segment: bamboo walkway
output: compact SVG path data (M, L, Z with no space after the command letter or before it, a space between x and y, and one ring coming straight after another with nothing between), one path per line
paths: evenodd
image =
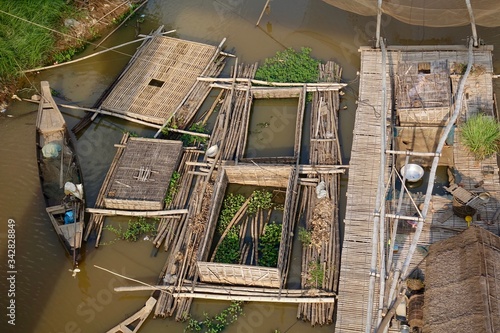
M358 106L356 114L350 163L347 193L347 204L344 222L345 226L340 269L336 326L336 332L363 332L366 325L366 312L372 248L373 219L380 167L381 131L380 126L381 122L380 117L387 114L388 110L381 112L381 105L382 96L380 90L382 83L380 69L382 61L380 50L361 50L361 62ZM388 90L387 97L392 93Z
M375 254L378 258L376 269L371 271L372 248L375 214L381 208L375 206L382 155L386 160L385 185L394 174L391 168L394 156L390 154L381 155L381 117L385 116L387 120L387 146L390 147L392 134L390 127L392 116L392 89L398 85L398 66L410 63L428 63L445 61L450 68L458 64L467 64L468 48L461 46L425 46L399 47L388 47L386 72L387 86L387 110L382 110L382 52L376 49L361 48L361 63L359 95L349 173L345 227L339 284L336 332L366 332L377 328L380 314L394 298L387 298L396 266L404 260L409 251L414 232L410 223L412 216L417 216L420 212L419 206L424 202L424 194L415 193L403 200L395 242L397 248L390 262L384 254L382 261L388 261L385 288L385 295L379 300L380 270L380 246ZM499 183L496 156L477 162L467 154L460 140L458 127L454 135L453 154L456 183L474 195L487 191L491 197L489 201L479 204L472 223L498 234L500 210L498 198ZM451 194L445 195L434 194L431 199L431 204L415 253L412 257L408 272L418 268L425 270L422 264L430 244L454 235L467 227L465 220L451 212L453 203ZM480 111L497 116L493 108L491 47L483 46L474 50L474 70L466 82L463 105L458 123ZM375 278L372 316L367 313L370 277ZM393 199L386 202L388 215L396 211L397 196L394 192ZM456 92L460 75L451 72L452 92ZM388 330L396 332L398 328L394 326ZM388 222L385 230L391 230ZM384 304L378 304L382 298ZM401 221L406 216L409 220ZM386 235L385 242L389 241Z

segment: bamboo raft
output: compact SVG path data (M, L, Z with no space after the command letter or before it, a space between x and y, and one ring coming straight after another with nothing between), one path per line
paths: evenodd
M394 92L390 88L401 89L410 82L399 76L395 78L389 73L400 73L401 66L406 67L405 75L409 73L412 62L423 67L436 64L447 70L457 64L469 63L467 48L462 46L438 46L396 47L387 48L387 67L383 70L382 50L361 48L361 66L360 95L356 119L349 174L345 229L339 285L336 332L358 332L379 327L381 316L392 303L401 285L400 278L405 279L417 269L424 271L423 262L430 244L445 239L467 228L467 223L451 209L454 205L452 195L432 195L421 233L410 261L406 275L399 277L400 265L406 265L415 233L415 226L421 213L425 197L422 193L414 193L405 197L398 203L399 193L395 192L391 199L382 203L387 209L384 213L386 235L379 246L373 248L373 242L379 235L374 230L375 212L382 208L375 206L381 162L381 119L387 117L386 136L389 144L392 136L391 127L392 93L400 94L401 90ZM475 162L472 157L466 154L457 127L451 155L446 156L452 161L456 176L449 180L457 183L472 195L486 192L493 198L481 205L471 222L498 233L498 219L500 212L497 199L498 181L496 157L488 158L481 162ZM492 101L492 78L491 46L482 46L473 51L474 67L478 69L469 76L465 84L466 94L456 97L464 100L458 120L458 125L479 110L478 105L482 106L481 111L496 116ZM416 126L443 126L451 112L431 107L429 113L407 110L396 109L405 125L417 121ZM396 168L392 169L399 153L397 149L386 153L385 183L391 191L395 188ZM425 103L431 101L439 102L447 98L438 85L416 89L426 89L427 99L419 102ZM382 110L382 73L386 73L387 84L385 93L387 110ZM453 94L457 92L461 76L451 72L450 80ZM424 159L431 154L414 151L407 158ZM369 300L369 282L374 282L372 304ZM383 274L386 281L381 281L382 260L386 270ZM400 330L394 323L388 331L395 332ZM372 254L377 258L375 268L371 264ZM380 252L388 243L390 251ZM385 286L381 294L379 286Z
M183 129L189 124L201 104L211 90L210 83L198 81L197 76L218 76L223 70L226 57L230 55L221 51L225 39L218 46L214 46L172 38L163 35L163 25L151 34L151 38L145 39L129 62L110 87L101 97L96 105L96 113L87 115L72 129L75 133L86 127L100 112L140 123L155 128L160 128L156 136L160 134L162 128L167 126L174 118L178 128Z

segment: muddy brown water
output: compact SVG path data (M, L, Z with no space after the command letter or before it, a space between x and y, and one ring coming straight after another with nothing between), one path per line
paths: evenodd
M14 101L0 118L0 299L2 314L0 322L0 332L39 332L44 333L103 332L117 324L142 306L150 292L114 293L113 287L131 283L93 267L98 265L149 283L154 283L166 259L166 253L161 251L154 258L151 243L143 240L133 243L113 242L113 234L106 232L102 241L109 244L94 248L95 240L91 239L86 247L85 260L77 277L73 279L68 271L70 265L46 215L38 177L35 155L35 133L36 105ZM343 80L349 84L342 103L348 108L340 112L340 132L344 161L348 162L354 119L359 61L358 46L369 44L375 30L375 18L357 16L337 9L317 0L274 1L268 14L264 15L259 28L255 26L265 1L226 0L210 1L194 0L176 1L151 0L142 12L144 20L138 29L135 18L103 44L111 46L134 39L138 32L146 33L163 24L166 30L176 29L176 37L217 45L225 37L226 51L235 53L241 62L250 63L261 61L286 47L311 47L313 56L323 61L334 60L343 67ZM40 80L48 80L64 102L90 107L120 71L134 52L135 45L75 64L43 72L29 79L37 86ZM143 136L152 136L152 130L111 117L100 117L78 137L77 148L82 165L88 204L92 206L115 152L113 145L119 141L123 131L131 131ZM296 319L296 305L251 303L244 306L245 316L227 328L227 332L333 332L333 325L314 328ZM385 18L382 31L390 44L463 44L470 33L470 27L434 29L404 25L393 19ZM15 265L15 284L9 279L7 262L8 219L15 220L16 242ZM144 325L140 332L182 332L185 325L170 319L150 319ZM191 311L194 317L201 318L204 312L214 314L227 306L225 302L195 301ZM479 35L489 44L499 44L500 29L479 28ZM71 128L83 115L80 111L63 109L65 118ZM15 326L8 324L9 302L15 299ZM289 130L276 134L281 138L287 136L293 140L294 130L292 125ZM19 95L30 96L35 91L19 91ZM126 223L127 219L114 219L113 224ZM291 267L292 274L298 274L298 267ZM16 296L7 295L13 287ZM84 54L93 52L90 46ZM495 57L496 69L500 65ZM301 254L294 250L294 257Z

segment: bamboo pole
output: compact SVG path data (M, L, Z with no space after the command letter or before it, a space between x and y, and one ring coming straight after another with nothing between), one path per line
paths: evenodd
M211 293L217 294L222 293L230 294L253 295L251 294L260 295L276 295L279 293L279 289L274 288L262 287L238 286L230 285L232 286L222 286L209 284L197 283L194 288L186 286L178 287L171 285L148 285L143 283L139 286L124 286L114 287L114 292L130 292L149 291L160 290L170 292L172 293L193 290L194 292ZM296 297L303 296L310 296L311 290L309 289L282 289L282 295L287 296L292 296ZM316 290L318 297L335 297L337 293L320 290ZM184 281L189 283L194 281Z
M141 4L130 13L119 25L106 36L94 47L94 51L96 49L106 40L115 32L124 24L127 22L130 17L131 17L148 2L148 0L144 0Z
M88 59L93 57L116 49L121 47L135 43L141 41L152 38L152 36L147 36L142 38L141 38L121 44L92 54L84 57L72 60L62 63L32 69L21 71L24 73L26 73L47 70L45 69L50 69L66 65L71 64L84 60ZM175 33L175 30L170 31Z
M385 165L386 127L386 94L387 90L386 83L386 56L385 47L382 39L382 81L381 94L382 104L380 120L381 120L380 129L381 142L380 157L380 168L378 178L377 192L375 206L376 211L380 213L381 205L385 207L385 204L382 199L384 187ZM372 244L371 254L369 283L367 304L365 333L371 333L372 327L373 311L375 292L375 280L377 272L377 258L378 252L377 250L378 246L381 222L380 216L374 216L371 246ZM382 262L385 262L385 258L382 258ZM382 214L382 220L384 219L384 215ZM385 280L385 276L380 278Z
M269 5L270 1L271 0L267 0L261 13L256 24L256 26L259 26L259 24L265 12Z
M197 298L202 299L223 300L234 301L236 300L241 301L262 302L285 303L335 303L336 299L333 297L293 297L265 296L251 296L229 295L220 294L222 295L213 294L197 293L183 292L185 293L177 293L173 294L173 297L178 298Z
M85 210L87 213L98 214L109 216L142 216L146 217L155 216L162 216L173 215L188 214L188 209L163 210L159 211L136 211L118 210L114 209L94 208L86 208Z

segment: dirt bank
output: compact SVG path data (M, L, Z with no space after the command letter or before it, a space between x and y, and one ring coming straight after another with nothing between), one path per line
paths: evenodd
M74 0L71 4L77 8L77 15L74 17L66 17L61 20L61 25L59 31L64 31L64 34L54 33L56 40L53 55L47 61L46 65L56 62L54 55L64 53L65 50L78 49L82 48L86 43L97 39L103 32L116 25L130 12L131 8L134 4L142 3L144 0ZM16 90L23 86L24 81L21 77L18 81L0 83L0 111L8 106L12 97Z

